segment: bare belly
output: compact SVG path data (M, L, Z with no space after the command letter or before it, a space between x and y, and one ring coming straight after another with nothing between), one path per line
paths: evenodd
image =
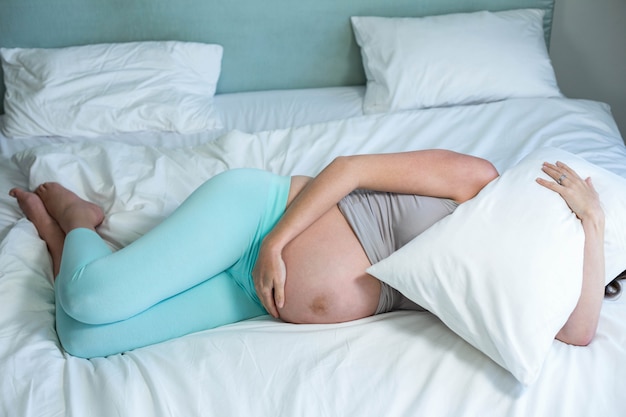
M295 323L335 323L353 320L373 315L378 305L380 293L380 282L365 272L370 263L363 249L349 225L337 207L334 207L295 239L286 246L283 252L287 275L285 294L286 301L284 307L278 312L283 320Z

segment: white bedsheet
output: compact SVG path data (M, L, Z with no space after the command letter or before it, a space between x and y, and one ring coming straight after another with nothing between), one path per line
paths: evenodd
M0 197L0 217L4 239L0 247L0 415L21 416L60 415L93 416L245 415L258 416L574 416L625 416L626 406L621 398L626 386L626 298L605 302L596 339L588 348L574 347L555 341L538 382L524 389L511 375L448 330L430 313L395 312L337 325L291 325L266 316L106 358L87 360L70 357L61 350L54 331L54 305L50 266L44 245L11 199ZM30 187L43 181L58 180L103 206L108 214L101 231L115 248L128 243L172 211L201 181L225 169L239 167L260 167L282 174L315 174L335 156L343 154L385 152L437 147L452 149L488 158L502 171L539 146L553 146L566 149L626 177L626 150L607 106L596 102L562 99L524 99L474 106L370 116L251 134L234 131L216 140L194 138L195 147L152 147L115 140L61 144L33 148L14 157L15 165L2 164L1 193L14 181Z

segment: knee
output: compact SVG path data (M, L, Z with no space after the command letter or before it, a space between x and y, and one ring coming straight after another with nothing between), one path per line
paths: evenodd
M59 276L55 285L55 295L57 302L57 308L62 308L65 313L73 319L83 323L92 324L101 324L113 321L106 315L109 315L108 309L102 299L104 295L96 288L89 288L84 285L84 280L69 278L69 279ZM81 269L77 274L83 274Z
M94 313L92 307L95 303L89 299L90 297L79 294L71 289L64 288L56 291L56 295L58 302L58 307L62 308L66 313L67 315L76 320L83 323L98 324L98 320L95 320Z
M94 342L79 335L73 335L71 330L61 330L57 324L57 335L64 351L73 356L87 359L106 355L98 355L95 351Z
M67 314L57 301L56 310L56 329L58 338L61 345L64 350L71 355L82 358L91 358L101 356L106 356L109 352L102 352L102 341L92 336L88 330L91 326L75 320Z
M104 338L99 334L99 326L88 325L74 320L63 312L58 306L56 327L58 339L64 351L73 356L87 359L99 357L104 357L123 352L124 351L116 348L116 346L110 346L110 343L114 345L120 341L114 339Z

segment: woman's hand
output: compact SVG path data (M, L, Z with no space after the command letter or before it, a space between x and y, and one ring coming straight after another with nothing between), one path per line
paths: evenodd
M565 201L571 209L583 223L589 219L595 219L599 216L603 216L603 212L598 194L592 184L591 177L583 180L577 173L564 163L560 162L553 164L545 162L541 169L555 181L551 181L540 178L536 179L538 183L558 193Z
M279 318L279 314L278 309L283 307L285 298L284 293L286 278L286 267L282 257L282 250L278 248L274 248L266 239L261 246L255 266L252 275L256 292L264 308L275 318Z

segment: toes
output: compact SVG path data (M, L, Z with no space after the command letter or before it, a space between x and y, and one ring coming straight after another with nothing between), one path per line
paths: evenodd
M47 191L46 183L42 183L36 188L34 192L41 198L43 198L45 195Z
M65 187L59 186L61 185L55 182L45 182L43 183L42 183L36 188L35 193L36 193L41 197L42 197L47 194L52 193L56 190L62 189Z
M23 200L28 197L29 193L29 192L19 188L15 187L10 190L9 193L10 196L19 200Z

